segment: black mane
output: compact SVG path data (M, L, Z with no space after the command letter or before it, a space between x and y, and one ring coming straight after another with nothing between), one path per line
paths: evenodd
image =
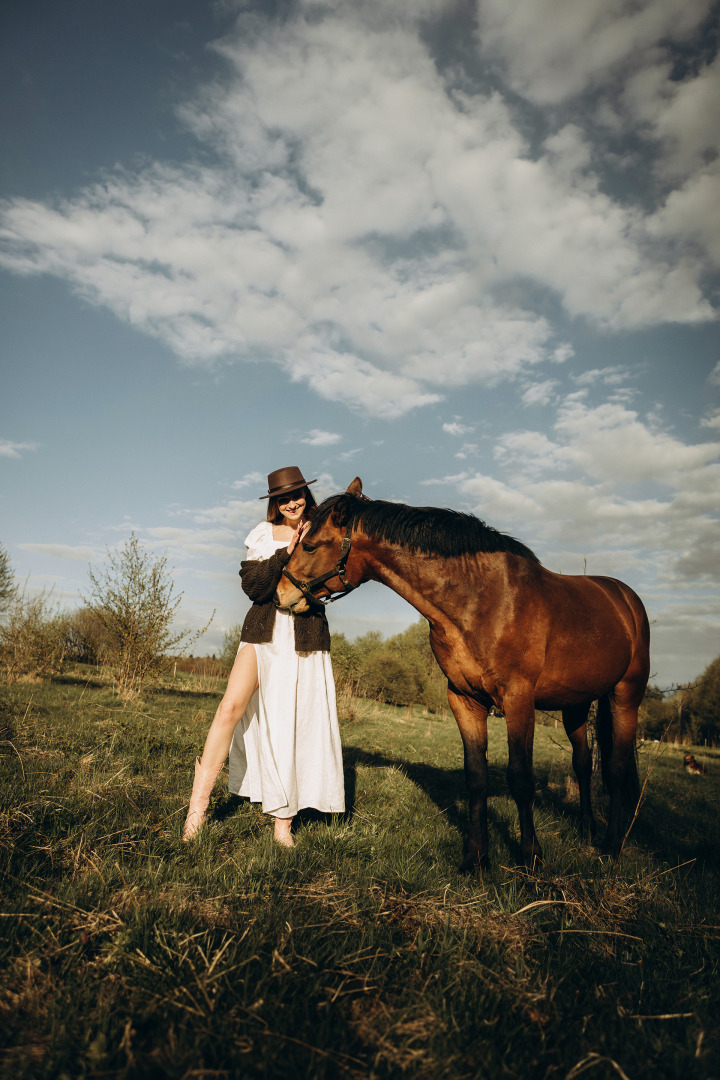
M506 552L539 562L537 556L525 545L513 537L502 533L472 515L435 507L415 507L387 501L362 498L347 493L332 496L319 505L313 517L309 535L310 537L331 514L336 523L360 528L368 535L403 546L412 552L438 555L446 558L476 553Z

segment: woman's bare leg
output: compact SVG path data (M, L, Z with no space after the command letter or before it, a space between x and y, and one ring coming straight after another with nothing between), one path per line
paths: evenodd
M257 686L257 661L254 646L247 644L239 651L229 678L225 694L217 710L206 740L202 759L196 760L195 777L186 820L183 830L183 842L193 838L204 822L211 793L218 775L227 757L235 727L242 717Z
M253 695L258 687L258 674L256 653L253 645L248 643L238 653L230 675L225 693L208 732L199 768L217 774L227 758L235 728L243 716ZM275 818L275 840L284 846L293 847L294 843L291 833L292 818ZM193 820L193 835L204 817L204 810L201 817L196 815L197 825Z
M235 727L242 718L253 695L258 687L258 675L256 654L253 644L245 644L239 652L233 666L224 695L218 707L207 736L201 761L203 767L223 764L227 758Z

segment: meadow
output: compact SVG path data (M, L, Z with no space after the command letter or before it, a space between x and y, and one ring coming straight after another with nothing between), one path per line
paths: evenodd
M536 732L537 827L546 862L535 876L517 867L517 819L505 782L507 754L503 719L490 720L491 869L466 878L458 873L467 816L460 739L451 716L353 698L340 699L348 812L334 819L303 813L290 851L273 844L270 824L258 809L216 785L209 825L192 845L179 842L194 762L224 684L218 678L181 673L125 705L99 677L77 668L49 682L22 683L0 690L0 867L0 1073L13 1078L155 1077L548 1078L706 1078L720 1076L720 844L720 751L696 750L709 775L693 779L681 767L683 749L650 742L638 750L645 802L617 864L577 835L577 795L563 728L539 727Z

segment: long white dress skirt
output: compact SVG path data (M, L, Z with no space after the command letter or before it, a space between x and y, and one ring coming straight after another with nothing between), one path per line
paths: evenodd
M304 808L311 807L323 812L342 812L345 808L341 744L336 709L336 695L329 652L298 654L295 650L293 618L288 613L277 611L272 642L268 644L241 644L240 648L254 647L257 656L259 687L234 733L229 755L229 791L262 804L263 812L288 819Z

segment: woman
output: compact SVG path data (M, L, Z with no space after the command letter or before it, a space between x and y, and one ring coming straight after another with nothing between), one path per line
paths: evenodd
M261 803L264 811L275 818L275 840L286 846L293 846L291 831L293 817L303 807L313 807L324 812L341 812L345 809L341 749L330 655L330 635L323 607L296 616L278 610L273 603L275 589L290 555L305 533L316 504L308 485L298 467L282 468L268 475L268 516L247 537L248 558L241 563L242 587L253 603L243 623L240 646L229 680L206 740L202 758L196 761L194 785L182 838L189 841L203 823L213 785L230 751L230 791Z

